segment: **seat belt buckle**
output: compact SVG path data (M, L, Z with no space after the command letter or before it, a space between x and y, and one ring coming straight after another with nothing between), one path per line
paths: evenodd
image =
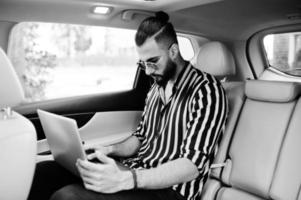
M222 168L226 166L226 162L222 163L215 163L211 164L210 169Z

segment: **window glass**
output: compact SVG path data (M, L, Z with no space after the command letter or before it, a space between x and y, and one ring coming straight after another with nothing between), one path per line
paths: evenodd
M134 30L119 29L113 28L76 25L47 23L24 22L15 26L11 34L8 54L20 78L28 101L37 101L72 96L124 90L131 89L135 78L137 57L134 42Z
M268 60L269 64L273 67L281 71L291 75L297 76L301 76L301 32L292 32L290 33L272 34L265 36L263 42L264 42L264 46Z
M182 57L186 60L190 60L192 59L194 55L194 51L192 45L192 44L189 38L182 36L178 36L178 39L179 47Z
M26 99L31 102L74 96L117 91L132 89L136 73L138 56L135 47L134 36L137 30L132 30L93 26L51 23L29 22L23 22L15 26L11 32L8 53L24 88ZM178 38L180 50L185 60L190 60L194 54L191 42L187 37L179 36Z

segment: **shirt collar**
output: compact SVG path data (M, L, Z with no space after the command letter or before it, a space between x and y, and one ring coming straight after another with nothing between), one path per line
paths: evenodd
M178 76L174 84L173 89L174 91L172 92L176 92L175 91L180 89L181 87L181 86L186 78L187 74L188 76L188 70L189 72L192 66L190 62L186 61L185 64L184 68L182 70Z

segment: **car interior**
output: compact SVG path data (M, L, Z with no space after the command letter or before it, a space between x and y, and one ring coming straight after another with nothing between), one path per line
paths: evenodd
M146 95L153 82L135 63L139 60L136 53L134 39L135 31L142 20L160 11L168 13L178 35L179 45L184 58L189 61L197 68L218 78L221 82L226 92L229 110L225 130L220 140L218 150L211 167L209 177L202 189L202 200L301 200L301 133L301 72L301 2L296 0L105 0L67 0L63 1L29 0L0 0L0 160L0 199L9 200L26 199L30 190L36 163L53 159L37 113L37 108L75 119L79 128L81 138L86 145L98 144L107 145L117 143L129 137L138 125L144 106Z

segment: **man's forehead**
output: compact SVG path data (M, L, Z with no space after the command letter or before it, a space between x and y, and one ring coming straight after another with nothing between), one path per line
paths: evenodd
M144 44L139 47L137 47L137 51L139 56L139 59L144 60L146 60L150 58L155 57L160 55L162 50L155 40L152 38L148 38L144 43Z

